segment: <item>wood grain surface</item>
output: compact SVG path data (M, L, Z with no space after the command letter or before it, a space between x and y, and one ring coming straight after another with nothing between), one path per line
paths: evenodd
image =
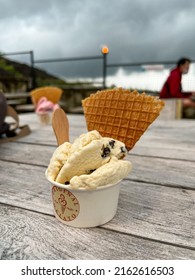
M30 135L17 141L0 145L0 259L195 259L195 147L194 143L195 135L195 125L194 121L179 120L169 121L158 120L152 124L126 158L133 163L133 169L129 176L122 181L117 212L115 217L108 223L99 227L87 229L74 228L61 224L54 216L51 195L51 185L46 179L44 174L50 159L57 145L51 125L44 126L40 124L35 114L24 114L19 116L21 124L29 124L32 131ZM82 133L87 132L83 115L68 115L70 126L70 140L72 141Z

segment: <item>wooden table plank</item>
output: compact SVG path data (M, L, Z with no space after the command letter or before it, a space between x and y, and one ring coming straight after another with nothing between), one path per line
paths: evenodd
M180 188L195 189L195 177L194 173L195 167L195 162L178 160L159 158L140 156L142 157L136 156L128 156L128 158L132 163L133 167L131 172L128 177L130 180L134 180L138 182L145 182L172 187Z
M153 123L149 126L149 130L155 130L158 126L158 128L162 128L166 127L168 129L174 129L178 131L180 131L180 129L186 128L189 132L189 129L194 129L194 120L187 119L177 120L164 120L157 118L154 123ZM26 122L27 120L28 124L34 123L38 121L37 117L35 113L24 113L19 115L21 121ZM84 115L80 114L67 114L69 121L75 124L75 121L81 120L81 123L84 124L85 120L85 119Z
M24 114L20 114L19 116L20 122L22 125L27 124L29 124L33 129L42 127L47 129L48 127L50 130L51 124L47 125L42 125L40 124L38 116L34 113L26 113ZM81 114L77 115L71 114L67 114L68 120L69 120L70 128L71 130L71 127L77 127L86 128L85 117L82 115Z
M135 155L144 156L164 158L183 160L188 160L195 161L195 150L194 145L186 145L187 147L180 145L175 145L169 146L165 144L159 145L155 144L151 139L151 141L142 145L138 142L134 148L128 153L131 155ZM55 137L52 132L51 134L49 131L45 130L45 131L41 133L38 131L34 131L28 136L17 141L16 142L42 145L57 146ZM71 132L70 137L70 141L72 144L72 141L78 137L81 133L76 130ZM87 131L83 131L84 133Z
M4 164L0 166L1 175L0 186L0 202L18 207L20 207L34 211L36 211L47 214L53 215L52 203L51 198L50 191L50 183L46 179L44 173L47 168L36 166L29 166L25 164L19 164L8 162L4 162Z
M143 156L136 156L130 153L126 159L132 161L133 168L132 172L129 174L128 178L131 180L149 182L158 184L178 187L182 187L195 189L195 178L194 174L195 166L195 162L160 158L151 157ZM5 161L9 161L19 163L24 163L32 165L37 165L42 166L46 168L48 165L51 157L53 153L57 146L36 145L23 143L7 143L1 144L0 160ZM4 164L0 162L0 165ZM3 172L6 174L6 170ZM21 154L23 155L21 158Z
M180 245L195 249L195 203L194 205L195 197L195 191L169 188L161 186L143 183L143 184L129 182L126 180L121 183L122 187L119 202L118 216L116 218L106 225L106 227L131 234L140 236L140 231L142 236L156 240L167 242L167 243Z
M122 185L117 216L108 224L104 226L114 230L140 236L140 237L149 238L179 245L195 248L195 222L194 215L195 207L194 203L195 199L195 192L191 190L178 189L146 183L134 182L128 180L124 180ZM53 214L52 204L50 194L50 183L48 183L44 175L45 168L37 166L28 167L28 165L9 163L9 169L6 162L5 166L1 168L2 171L0 187L0 202L3 203L51 215Z
M17 208L1 205L0 210L1 223L0 226L0 259L73 259L105 259L180 259L195 259L195 252L191 250L168 245L128 235L119 233L115 231L110 231L103 228L79 229L65 226L52 217Z
M195 135L195 127L193 121L187 121L183 120L179 121L168 121L166 122L157 120L157 121L153 123L136 144L130 152L130 154L140 155L169 158L187 160L195 161L195 147L194 143ZM32 133L28 136L17 141L24 143L29 143L47 145L56 145L56 141L51 125L45 126L41 126L36 115L34 114L20 114L21 123L24 124L29 123ZM70 124L70 140L71 142L82 133L86 133L87 131L85 120L83 115L68 115L69 120Z
M194 214L195 188L195 147L194 143L195 135L195 128L194 121L185 120L173 121L158 120L153 123L137 143L128 156L133 165L133 170L127 178L122 182L117 213L113 220L101 227L89 229L78 229L65 226L54 218L50 193L50 186L45 177L44 173L53 152L57 146L56 141L51 125L41 126L35 114L22 114L20 118L20 124L30 124L32 132L29 136L22 138L16 142L0 144L0 259L27 259L31 258L40 259L57 259L61 258L68 259L111 259L115 258L124 259L195 259L195 218ZM87 132L84 115L68 115L70 123L70 137L72 141L82 133ZM58 232L58 238L54 237L54 232Z
M179 144L175 145L169 145L165 143L163 144L159 143L158 145L152 138L150 141L144 143L144 145L143 145L138 142L135 146L129 153L131 155L136 155L154 157L174 159L183 160L188 160L195 161L195 155L194 157L195 151L194 144L187 144L183 145ZM41 133L38 131L34 131L28 136L17 141L17 142L24 143L46 145L57 146L55 137L52 132L45 130ZM72 143L74 139L76 139L82 132L85 133L86 131L79 132L77 129L71 131L70 138L70 142Z

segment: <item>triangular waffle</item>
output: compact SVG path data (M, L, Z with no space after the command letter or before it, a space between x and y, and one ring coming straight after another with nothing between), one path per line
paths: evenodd
M44 87L40 87L33 90L30 93L33 104L36 105L41 97L46 97L47 99L55 104L57 104L59 101L63 92L63 90L57 87L50 86L46 86Z
M128 150L132 149L135 144L143 134L151 123L159 116L160 112L164 106L164 102L158 98L148 95L144 93L140 94L136 91L130 91L125 89L119 88L112 89L99 91L95 94L92 94L87 98L82 101L83 108L88 130L97 130L104 137L108 137L116 139L120 141L124 142Z

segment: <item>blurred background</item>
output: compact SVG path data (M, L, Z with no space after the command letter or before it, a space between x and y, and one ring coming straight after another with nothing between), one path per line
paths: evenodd
M6 93L27 92L36 87L47 85L53 85L61 87L64 91L62 101L64 108L69 111L80 106L82 98L99 89L116 86L143 91L153 95L157 95L172 68L181 56L188 57L193 61L189 73L182 78L183 91L195 91L195 57L194 50L195 40L194 35L195 15L195 2L191 0L182 1L178 0L167 0L163 1L141 0L134 1L128 0L101 0L97 1L85 0L44 0L40 1L36 0L29 2L22 0L0 0L0 88ZM102 54L102 46L107 46L109 50L108 54ZM20 111L18 105L24 105L16 103L15 107ZM31 102L27 98L26 103ZM10 103L14 104L13 99Z

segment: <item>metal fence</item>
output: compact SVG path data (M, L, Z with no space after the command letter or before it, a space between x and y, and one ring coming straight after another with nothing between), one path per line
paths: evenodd
M99 78L95 78L91 79L89 78L92 83L101 85L104 88L112 86L118 86L129 88L135 88L142 91L143 90L152 94L157 94L162 86L168 75L171 68L175 67L176 61L159 61L153 62L149 61L132 63L133 62L119 63L109 63L108 59L109 57L108 53L104 53L103 51L101 55L94 56L80 57L58 58L43 59L35 60L33 51L26 51L24 52L4 53L0 55L0 56L4 56L29 55L30 73L30 88L35 88L37 85L37 79L35 70L35 66L48 64L57 63L58 67L62 63L64 63L64 67L66 68L67 63L79 62L80 61L86 63L89 61L95 61L101 64L99 74ZM195 91L195 60L192 60L191 68L188 75L183 76L182 81L184 91Z

